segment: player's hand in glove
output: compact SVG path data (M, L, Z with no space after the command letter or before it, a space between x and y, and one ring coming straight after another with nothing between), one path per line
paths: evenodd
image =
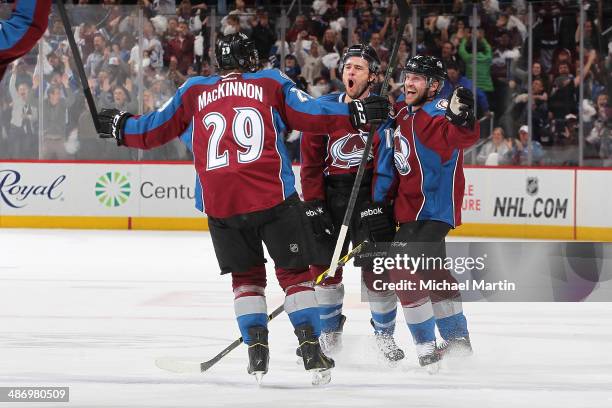
M360 129L369 123L382 122L388 118L391 106L389 101L387 98L379 96L370 96L362 100L354 100L349 103L349 113L351 122L355 129Z
M395 225L391 205L385 202L364 203L360 211L360 220L361 228L366 232L368 239L374 242L388 242L392 241L395 234Z
M303 203L305 215L311 223L314 236L317 240L324 239L328 239L332 237L334 233L334 225L330 214L328 211L324 202L320 200L315 200L311 201L307 201Z
M474 104L474 98L473 94L469 89L462 87L458 87L452 92L446 111L445 116L452 124L468 128L473 129L475 121Z
M123 144L123 129L128 118L134 115L127 112L114 109L103 109L98 115L100 124L99 137L102 138L114 138L119 146Z

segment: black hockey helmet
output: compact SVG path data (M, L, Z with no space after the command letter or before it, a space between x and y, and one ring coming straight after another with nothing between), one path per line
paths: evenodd
M437 80L441 83L438 88L438 92L443 88L444 82L447 78L446 69L442 60L434 56L416 55L408 59L403 70L403 74L410 73L426 76L430 87L433 80Z
M254 43L244 33L236 33L223 36L217 40L215 51L218 67L222 70L239 69L252 72L258 70L259 60L258 53Z
M344 65L350 57L359 57L365 59L369 65L369 69L371 73L377 74L380 68L381 63L379 58L374 48L369 45L361 44L354 44L348 48L346 52L342 56L340 68L340 73L342 73Z
M428 78L434 78L443 81L447 78L446 71L444 64L438 57L432 56L417 55L408 59L403 70L404 72L418 74L426 76Z

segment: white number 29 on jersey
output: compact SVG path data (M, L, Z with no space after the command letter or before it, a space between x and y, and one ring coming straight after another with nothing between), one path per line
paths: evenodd
M234 108L236 113L233 120L232 127L232 134L236 143L246 150L242 151L238 150L237 157L239 163L249 163L257 160L261 155L263 150L264 132L264 125L262 116L256 109L246 107ZM227 125L224 116L217 112L210 112L203 119L203 123L208 131L212 126L212 133L208 141L207 158L207 170L212 170L230 165L229 164L229 153L227 149L219 153L219 143L226 130Z

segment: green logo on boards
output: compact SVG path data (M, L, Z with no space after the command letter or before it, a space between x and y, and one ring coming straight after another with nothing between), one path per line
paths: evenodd
M118 172L107 172L98 178L95 187L95 195L100 203L109 208L118 207L124 204L128 199L131 193L131 184L127 176Z

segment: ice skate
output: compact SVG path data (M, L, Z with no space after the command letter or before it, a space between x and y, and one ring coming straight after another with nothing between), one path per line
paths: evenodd
M312 372L312 385L323 385L331 382L331 370L335 365L334 360L326 356L322 351L318 339L316 338L310 325L305 324L295 328L295 333L298 339L305 370Z
M464 337L458 337L447 340L443 340L437 344L437 351L441 358L459 358L471 356L473 353L471 342L469 336Z
M322 332L319 338L319 342L321 346L323 353L327 355L331 355L336 354L340 352L342 348L342 339L343 327L347 318L343 315L340 315L340 318L338 326L336 330L327 332Z
M319 338L319 342L321 346L322 351L327 355L331 355L336 354L340 352L342 348L342 339L343 327L347 318L343 315L341 315L338 327L336 330L328 332L322 332ZM298 347L296 350L296 354L298 357L302 357L301 353L301 349Z
M375 331L376 344L378 348L380 354L385 360L385 361L391 365L394 365L405 357L405 353L397 345L392 334L384 333L379 331ZM373 320L371 318L370 322L372 327L376 328Z
M268 329L262 326L255 326L248 329L251 339L248 345L249 364L247 368L248 373L255 376L257 383L260 384L264 375L268 372L269 358L268 335Z
M416 344L416 348L418 359L420 366L426 369L428 373L433 374L439 372L441 355L438 353L435 340L430 342L420 343Z

